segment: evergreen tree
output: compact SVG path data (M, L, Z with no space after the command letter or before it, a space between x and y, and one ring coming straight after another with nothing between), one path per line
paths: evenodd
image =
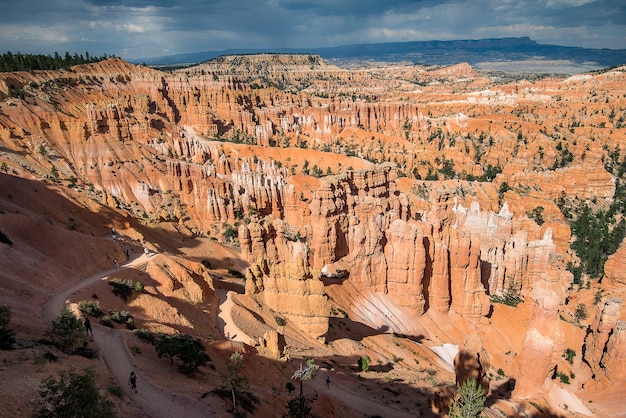
M73 352L76 346L80 341L84 341L86 333L83 323L75 317L72 311L66 306L64 306L59 316L52 322L52 330L47 334L54 344L62 351L69 354Z
M237 399L239 394L248 389L249 385L248 378L244 376L240 373L244 367L244 358L242 354L237 351L230 356L227 366L227 371L221 375L222 386L226 389L230 391L232 395L233 409L235 415L237 411Z
M298 417L302 418L310 416L311 410L309 405L310 401L309 399L305 398L303 390L303 381L310 380L315 378L320 367L314 363L314 359L308 359L305 368L301 363L299 369L295 371L295 372L291 379L294 380L299 380L299 396L289 401L288 405L290 417Z
M485 408L486 397L483 388L478 384L474 378L470 378L462 383L457 384L457 388L458 392L456 397L451 406L449 414L450 418L477 418Z
M42 380L39 392L42 399L37 403L37 409L33 417L40 418L82 418L86 417L95 418L116 418L113 403L100 394L95 382L95 375L91 370L83 374L76 373L73 369L59 372L58 378L51 376Z

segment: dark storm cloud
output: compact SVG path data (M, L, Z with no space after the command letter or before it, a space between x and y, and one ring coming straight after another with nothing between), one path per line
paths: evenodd
M389 0L185 0L50 0L42 3L38 0L0 0L0 50L45 53L57 51L108 53L127 58L137 58L188 52L234 48L315 47L356 43L425 40L473 39L491 37L528 36L542 43L591 47L626 48L626 4L621 0Z

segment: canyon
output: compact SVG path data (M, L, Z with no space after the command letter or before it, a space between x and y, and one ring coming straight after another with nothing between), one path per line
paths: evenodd
M47 327L42 307L50 295L125 258L124 251L155 253L143 270L118 273L142 282L146 291L122 307L102 282L71 296L73 303L97 295L103 307L128 309L140 327L154 331L188 333L205 340L212 358L225 361L232 346L246 353L251 371L269 368L288 381L290 359L323 358L326 372L354 392L416 416L445 416L455 383L474 376L486 390L490 412L504 416L625 416L620 401L626 393L626 310L622 309L625 290L626 241L623 237L602 259L601 275L576 270L585 263L576 244L575 213L584 203L591 213L614 213L606 230L619 231L624 212L609 211L623 196L626 137L626 66L559 78L538 76L530 79L479 72L464 62L452 66L390 65L344 69L311 55L256 54L223 57L168 73L114 58L65 70L4 73L0 75L0 229L10 242L0 245L1 304L10 305L18 337L35 340ZM150 379L176 393L194 393L192 380L177 376L168 384L170 370L129 332L126 340L143 348L134 360ZM313 412L320 416L359 416L352 402L326 394L320 384ZM250 371L251 386L261 399L258 416L272 416L271 403L287 395L264 391L269 378ZM227 292L238 337L226 339L218 310ZM200 384L208 391L217 386L215 370L206 369ZM371 371L355 369L361 355L371 358ZM20 399L37 392L32 379L21 392ZM217 403L205 406L219 416L227 410ZM111 227L120 236L111 240Z

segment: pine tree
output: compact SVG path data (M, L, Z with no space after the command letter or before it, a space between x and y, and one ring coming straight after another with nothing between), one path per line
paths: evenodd
M233 410L235 414L237 411L237 394L246 390L249 387L248 378L240 374L244 366L244 358L242 354L237 351L230 356L227 367L227 371L221 377L223 387L231 391L233 404Z
M85 339L86 332L83 323L75 317L72 311L66 306L64 306L59 316L52 322L52 330L48 332L48 335L54 344L62 351L71 355L78 342Z
M456 398L451 406L449 414L450 418L477 418L485 408L486 397L483 388L479 386L474 378L470 378L462 383L457 384L458 393Z

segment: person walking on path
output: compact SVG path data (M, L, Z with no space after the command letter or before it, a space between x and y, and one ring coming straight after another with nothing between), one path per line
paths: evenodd
M117 258L115 258L114 261L114 267L117 268L119 267L119 262Z
M86 331L87 336L91 335L93 338L93 334L92 327L90 321L88 317L85 317L84 323Z
M133 389L135 393L137 393L137 389L136 387L137 381L137 377L134 371L131 371L129 378L128 383L131 387L132 391Z
M329 388L330 386L331 380L329 376L327 376L326 379L326 387Z

